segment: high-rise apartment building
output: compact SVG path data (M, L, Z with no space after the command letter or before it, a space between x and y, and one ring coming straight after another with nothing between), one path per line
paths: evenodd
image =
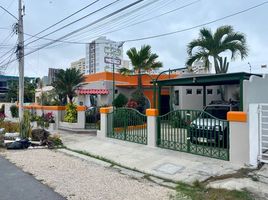
M120 43L110 40L105 37L101 37L97 39L86 45L86 49L85 70L85 74L90 74L107 71L112 71L112 63L115 63L115 68L119 68L122 67L123 57L123 46L120 46Z
M55 80L56 75L59 71L60 69L53 68L49 68L48 73L48 85L51 85Z
M76 68L74 69L81 70L79 71L83 74L85 74L85 58L82 58L78 60L71 63L71 68Z

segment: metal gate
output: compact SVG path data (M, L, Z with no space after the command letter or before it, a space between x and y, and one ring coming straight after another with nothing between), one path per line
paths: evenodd
M260 153L259 151L260 157L260 161L266 163L268 163L268 104L260 104L259 107L259 125L260 129L259 134L259 139L260 149L259 147Z
M99 129L100 127L100 114L98 110L99 109L94 107L85 111L85 128L88 129Z
M180 151L204 156L225 160L229 160L229 122L225 120L219 119L206 112L197 110L175 110L177 111L172 111L164 115L158 117L158 139L157 143L159 147Z
M112 112L108 114L108 121L107 125L108 125L107 129L108 131L107 135L108 137L117 139L124 140L141 144L147 144L147 117L138 111L134 109L130 108L119 108L117 109L116 109Z

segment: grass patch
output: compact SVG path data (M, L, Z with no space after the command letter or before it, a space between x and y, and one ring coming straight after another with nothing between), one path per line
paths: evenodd
M250 194L250 193L246 191L242 191L230 190L222 189L206 188L205 185L197 181L194 181L193 186L183 183L178 183L178 185L176 188L177 193L180 194L182 193L188 197L193 200L251 200L253 199Z

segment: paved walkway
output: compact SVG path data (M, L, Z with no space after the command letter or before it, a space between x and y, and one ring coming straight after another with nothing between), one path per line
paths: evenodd
M23 200L45 200L49 199L58 200L64 200L65 198L56 193L50 188L36 180L33 176L30 175L25 173L14 165L5 159L1 157L0 158L0 199L3 200L16 200L14 199Z
M234 165L229 162L180 152L158 148L151 148L147 146L113 139L101 139L96 137L83 134L70 134L66 132L61 132L61 136L65 145L69 148L75 150L84 151L94 155L100 156L120 164L124 166L157 176L163 178L191 183L197 180L202 181L212 176L216 176L233 173L241 167Z

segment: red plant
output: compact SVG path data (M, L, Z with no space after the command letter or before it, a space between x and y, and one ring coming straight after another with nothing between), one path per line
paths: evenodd
M0 113L0 120L1 122L4 121L5 117L6 117L4 113Z
M127 108L132 108L136 109L138 107L138 103L132 99L131 100L130 99L126 105Z
M44 120L47 122L51 123L55 123L54 117L52 112L49 112L44 115Z

